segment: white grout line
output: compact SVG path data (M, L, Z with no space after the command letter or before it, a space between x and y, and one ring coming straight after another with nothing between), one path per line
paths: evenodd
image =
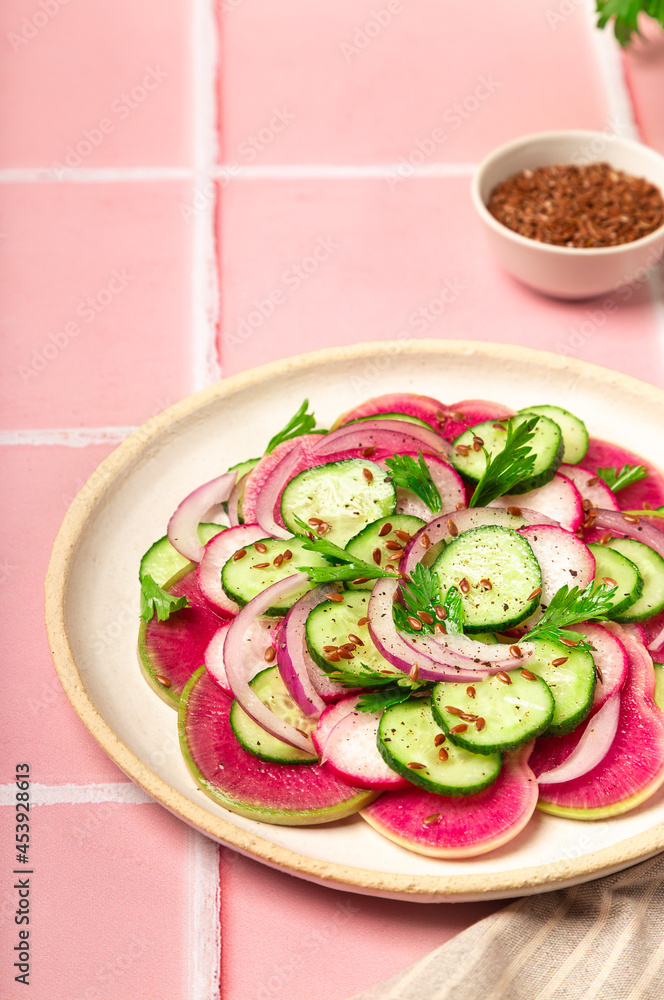
M50 182L61 183L71 182L76 183L141 182L182 180L193 178L194 172L190 167L172 167L156 166L154 167L117 167L56 169L52 168L8 168L0 169L0 183Z
M629 139L639 140L639 134L633 112L631 99L624 80L621 51L614 37L611 25L600 31L596 26L597 19L594 7L594 0L585 0L584 9L588 21L591 40L605 92L610 117L609 130Z
M0 446L30 445L35 446L61 446L78 448L92 445L119 444L131 433L137 428L133 426L113 426L109 427L85 428L59 428L0 430Z
M196 173L193 213L189 217L193 230L192 322L193 390L201 389L221 378L221 372L217 357L216 340L219 311L219 282L215 228L216 222L217 187L213 180L213 174L218 155L216 78L218 61L218 33L213 0L198 0L193 6L193 26L192 35L194 74L193 138Z
M80 785L68 784L53 786L35 783L30 784L30 806L42 806L62 804L110 803L139 804L155 803L138 785L131 782L118 782L116 783ZM0 784L0 805L14 805L16 800L16 784Z
M222 165L215 168L214 176L226 181L236 179L252 180L329 179L384 179L404 176L404 164L369 164L365 165L343 164L312 164L277 164L227 167ZM471 176L476 171L476 163L457 163L436 162L417 166L407 165L407 178L450 178Z
M188 970L189 1000L218 1000L220 991L221 951L219 854L218 845L192 828L189 834L189 885Z

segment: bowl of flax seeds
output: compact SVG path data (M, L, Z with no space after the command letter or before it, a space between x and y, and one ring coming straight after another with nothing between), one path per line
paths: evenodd
M498 148L481 163L472 182L473 201L494 254L509 273L539 292L564 299L581 299L603 294L628 283L643 283L664 254L664 158L647 146L612 135L588 131L559 131L527 136Z

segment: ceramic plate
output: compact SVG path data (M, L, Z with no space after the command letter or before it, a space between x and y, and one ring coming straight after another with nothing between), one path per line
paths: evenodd
M68 697L89 731L123 771L168 809L208 836L264 863L314 881L369 894L427 902L506 897L560 888L624 868L664 849L664 792L634 811L607 821L586 823L536 814L521 834L503 848L478 858L450 861L417 856L384 839L359 817L311 828L272 826L237 816L216 805L197 788L179 752L176 713L154 694L142 677L136 654L139 556L164 532L170 514L188 492L245 457L262 453L268 440L307 396L322 426L368 397L387 392L409 391L430 395L449 403L466 398L498 399L516 409L537 402L561 405L584 418L592 435L606 438L657 461L664 436L664 393L646 383L569 358L513 346L451 341L413 341L363 344L299 356L236 375L185 400L144 424L101 464L71 506L56 541L47 579L47 623L56 668Z

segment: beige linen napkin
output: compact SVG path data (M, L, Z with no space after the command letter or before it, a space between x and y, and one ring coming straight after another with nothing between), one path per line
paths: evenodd
M350 1000L662 1000L664 996L664 854L624 871L583 885L521 899L476 924L382 984L356 995Z

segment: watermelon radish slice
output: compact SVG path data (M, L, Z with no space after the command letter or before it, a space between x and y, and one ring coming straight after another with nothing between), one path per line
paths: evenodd
M242 515L245 523L253 523L257 522L256 513L256 504L268 480L285 457L296 448L301 448L305 453L309 444L319 439L320 435L313 434L299 436L282 442L269 454L263 456L254 468L248 475L245 483L242 507Z
M197 570L198 584L202 593L214 608L228 615L236 614L239 609L238 605L228 597L221 585L221 573L224 565L236 551L266 537L265 532L256 524L245 524L228 529L212 538L205 546L204 553Z
M347 817L370 803L377 793L351 787L331 773L324 765L310 765L304 778L298 765L274 764L260 760L242 748L233 734L229 721L232 701L208 675L202 667L192 676L183 692L180 706L179 729L181 748L189 770L200 788L213 800L230 811L259 821L281 825L315 825Z
M537 511L560 523L560 525L570 531L577 531L585 516L582 505L582 497L572 481L566 477L557 472L553 479L543 486L519 495L506 495L493 501L489 506L502 508L515 507Z
M627 676L628 666L628 657L624 646L612 632L598 624L585 623L577 625L569 626L570 630L582 634L594 648L592 655L598 674L591 715L595 714L609 698L622 689ZM532 765L537 751L537 746L530 764Z
M205 651L210 641L220 628L225 628L230 621L212 610L198 587L196 569L188 566L166 583L164 589L175 596L186 596L192 607L182 608L162 623L155 617L148 622L142 622L139 631L138 654L145 678L151 686L167 704L177 708L183 688L193 673L204 663Z
M600 467L615 467L619 469L625 464L646 466L649 470L649 476L619 491L617 497L621 510L641 509L646 502L655 508L664 504L664 478L651 463L636 454L611 443L590 437L588 451L584 459L584 466L595 471Z
M589 549L579 538L563 528L547 525L522 527L519 532L529 543L539 564L542 576L542 592L540 596L541 607L528 619L526 625L532 625L542 616L542 610L547 607L557 591L563 586L584 588L595 577L595 560Z
M273 646L275 633L281 621L273 617L255 618L246 631L242 651L243 664L249 681L266 667L270 661L266 660L265 651ZM209 674L225 693L233 697L232 690L226 672L224 660L224 649L227 627L222 627L213 636L205 652L204 662Z
M337 721L324 740L322 762L341 779L356 787L380 790L412 787L410 783L390 768L381 756L377 748L377 736L381 713L370 713L354 711L359 697L350 697L342 702L343 711L337 710Z
M600 710L588 724L575 749L562 763L539 775L539 785L559 784L585 775L596 767L604 758L612 745L618 727L620 708L620 693L616 692L605 702Z
M583 466L562 464L557 471L573 482L580 494L583 500L587 500L591 507L611 510L619 510L620 506L617 497L596 474Z
M466 490L460 475L445 461L440 457L429 455L425 455L424 460L433 481L441 497L441 511L454 510L457 504L466 504ZM395 513L413 516L420 518L426 522L430 521L435 514L418 495L410 491L397 487L397 504ZM408 455L418 462L418 452L402 452L401 455ZM386 460L382 459L376 463L389 473L389 468L386 464Z
M447 441L452 442L466 430L470 427L488 420L500 420L514 415L514 411L507 407L494 401L471 399L473 400L463 400L444 408L446 415L444 427L440 432Z
M445 420L445 413L446 409L441 402L431 397L408 393L393 393L371 398L359 406L352 409L341 415L332 427L332 431L352 421L366 418L371 416L390 413L403 413L417 418L426 422L439 434L441 419Z
M654 702L655 676L651 658L643 646L618 626L609 623L608 627L625 646L629 660L628 675L621 693L620 716L616 736L608 753L598 765L582 777L556 785L542 787L538 808L547 813L577 819L600 819L626 812L647 800L664 783L664 715ZM576 747L586 727L592 724L592 719L560 741L573 741ZM542 755L536 762L542 768Z
M528 763L532 743L516 751L504 754L501 772L495 783L482 792L463 798L438 795L417 788L383 793L378 800L362 810L361 816L381 834L410 851L438 858L457 858L474 856L494 850L516 837L529 821L537 804L538 785Z

